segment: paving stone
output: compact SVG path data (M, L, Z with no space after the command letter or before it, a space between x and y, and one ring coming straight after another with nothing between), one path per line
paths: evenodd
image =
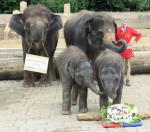
M0 132L18 132L18 128L14 127L2 127L4 128L0 128Z
M150 125L150 120L143 120L143 127L133 128L125 128L107 129L102 127L100 121L91 121L87 122L83 121L77 121L76 115L78 114L78 103L76 106L72 106L72 115L61 115L62 105L62 87L60 82L54 82L52 86L43 87L27 88L23 88L22 85L23 81L13 81L0 81L0 132L100 132L98 131L105 132L149 132L150 128L149 123ZM132 77L132 86L128 87L124 86L123 97L122 102L133 103L138 106L138 111L141 113L150 111L150 80L150 75L136 75ZM88 103L89 112L99 113L99 97L89 90Z

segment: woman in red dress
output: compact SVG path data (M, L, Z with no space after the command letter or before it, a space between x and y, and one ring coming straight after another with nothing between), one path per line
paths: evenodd
M131 58L134 56L133 53L130 42L133 37L135 37L134 42L137 43L142 36L141 33L140 33L133 28L128 26L127 25L127 21L123 19L122 20L121 25L122 26L118 27L116 35L116 39L117 41L121 39L127 40L125 41L128 43L128 47L124 52L120 53L120 54L124 60L125 64L125 71L126 85L129 86L131 85L130 81L131 69ZM118 45L121 46L121 44Z

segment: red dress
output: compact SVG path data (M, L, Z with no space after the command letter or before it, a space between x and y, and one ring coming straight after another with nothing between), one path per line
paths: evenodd
M123 32L120 26L117 30L116 39L117 41L121 39L127 40L125 41L129 44L133 36L134 38L135 36L135 42L139 42L137 41L142 37L141 33L137 32L136 30L131 27L127 26L126 29L127 30ZM127 48L124 52L120 53L123 58L125 59L129 59L134 56L133 53L132 49L131 48ZM121 44L118 45L121 46Z

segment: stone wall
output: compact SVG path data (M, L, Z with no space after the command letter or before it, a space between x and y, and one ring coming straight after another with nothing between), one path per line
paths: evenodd
M120 25L120 22L121 18L126 18L128 23L128 25L130 25L135 28L140 32L142 33L142 39L138 42L137 46L136 44L133 44L133 50L136 51L145 51L150 50L150 42L149 44L150 36L150 12L105 12L107 13L113 17L118 26ZM0 14L0 40L5 40L20 39L20 36L10 29L8 26L9 21L12 15L12 14L4 14ZM74 15L74 14L70 12L70 4L65 4L64 7L64 13L58 13L58 15L60 15L63 21L64 24L65 22L70 16ZM64 48L65 46L65 42L63 33L63 29L61 29L59 33L58 48ZM14 14L21 13L22 13L24 9L25 9L27 5L26 2L21 2L20 5L20 10L14 10L13 13ZM1 42L0 45L1 47Z
M123 13L117 12L118 13L112 12L107 13L111 15L112 15L118 25L120 25L120 20L122 17L126 17L127 21L128 21L128 25L130 25L135 28L140 32L141 32L143 37L142 38L139 42L139 45L149 45L150 35L150 12L121 12ZM9 14L2 14L4 15L0 15L0 20L4 20L0 22L0 40L7 39L15 39L20 37L14 32L10 30L8 34L6 31L8 37L4 37L7 35L4 35L5 29L6 29L8 24L11 17L11 14L7 15ZM59 14L61 17L63 21L64 24L65 22L70 16L74 15L75 14L69 13L59 13ZM60 39L62 40L64 36L63 35L63 30L64 29L60 30Z
M3 40L4 38L4 31L6 24L0 24L0 40Z
M1 77L0 80L3 79L14 79L23 77L23 67L22 56L21 41L20 36L16 34L16 33L9 29L8 24L12 14L0 14L0 65L0 73ZM127 19L129 25L130 25L135 28L142 33L142 39L137 43L139 44L134 44L133 47L135 53L135 57L133 58L132 65L132 72L135 73L150 73L150 45L149 40L150 42L150 12L106 12L114 18L116 23L120 26L120 19L124 17ZM55 53L55 57L57 57L60 52L65 48L65 42L63 33L63 29L61 29L60 32L58 44L57 49ZM59 13L64 23L71 16L75 14L70 13L70 5L66 4L64 9L64 13ZM13 14L19 13L23 11L25 8L24 6L20 6L24 9L20 9L20 11L14 11Z

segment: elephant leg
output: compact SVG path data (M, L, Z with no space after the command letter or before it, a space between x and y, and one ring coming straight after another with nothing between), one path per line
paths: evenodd
M24 81L23 86L26 87L34 87L35 85L34 80L35 82L34 73L29 71L24 71ZM22 38L22 42L23 56L23 61L25 64L26 53L27 55L28 47L26 41L23 39Z
M79 99L79 111L80 113L84 113L88 112L87 103L87 97L88 89L86 87L82 87L80 88Z
M35 82L34 73L29 71L24 71L24 82L23 86L26 87L34 87L35 85L35 83L34 80Z
M47 40L45 46L46 44L49 54L49 67L48 71L50 80L51 82L56 81L56 77L55 68L56 68L54 60L54 53L55 53L58 41L58 39L59 35L57 31L56 31L46 34L51 37L47 37Z
M76 105L77 103L77 102L79 91L78 85L74 85L73 87L72 94L72 105Z
M122 92L119 90L117 93L117 97L113 100L113 104L120 104L121 102L122 96Z
M123 85L124 81L123 80L125 79L122 79L120 85L120 86L117 92L117 97L113 100L113 104L120 104L121 103L122 95Z
M104 107L108 106L108 97L105 93L104 95L101 95L99 99L100 103L100 110L103 106Z
M120 104L121 102L122 95L121 97L121 95L117 95L117 97L113 100L113 104Z
M46 86L51 84L50 80L48 79L47 75L41 74L41 78L38 85L41 86L45 86L46 88Z
M52 58L50 59L51 61L49 63L49 67L48 71L50 80L52 83L52 81L56 81L56 75L55 70L55 66Z
M49 72L51 68L52 63L51 65L51 59L49 59L48 65L47 74L41 74L41 77L39 82L39 86L48 86L46 85L51 84L51 82ZM46 55L45 51L42 51L41 54L41 56L46 56Z
M62 114L65 115L70 115L71 113L71 91L72 87L70 82L68 81L70 80L65 80L67 81L62 81L63 87L63 99L62 110Z
M47 74L46 76L42 76L41 79L41 81L48 84L52 84L53 81L56 81L56 77L55 70L53 62L53 59L49 59L48 69Z

